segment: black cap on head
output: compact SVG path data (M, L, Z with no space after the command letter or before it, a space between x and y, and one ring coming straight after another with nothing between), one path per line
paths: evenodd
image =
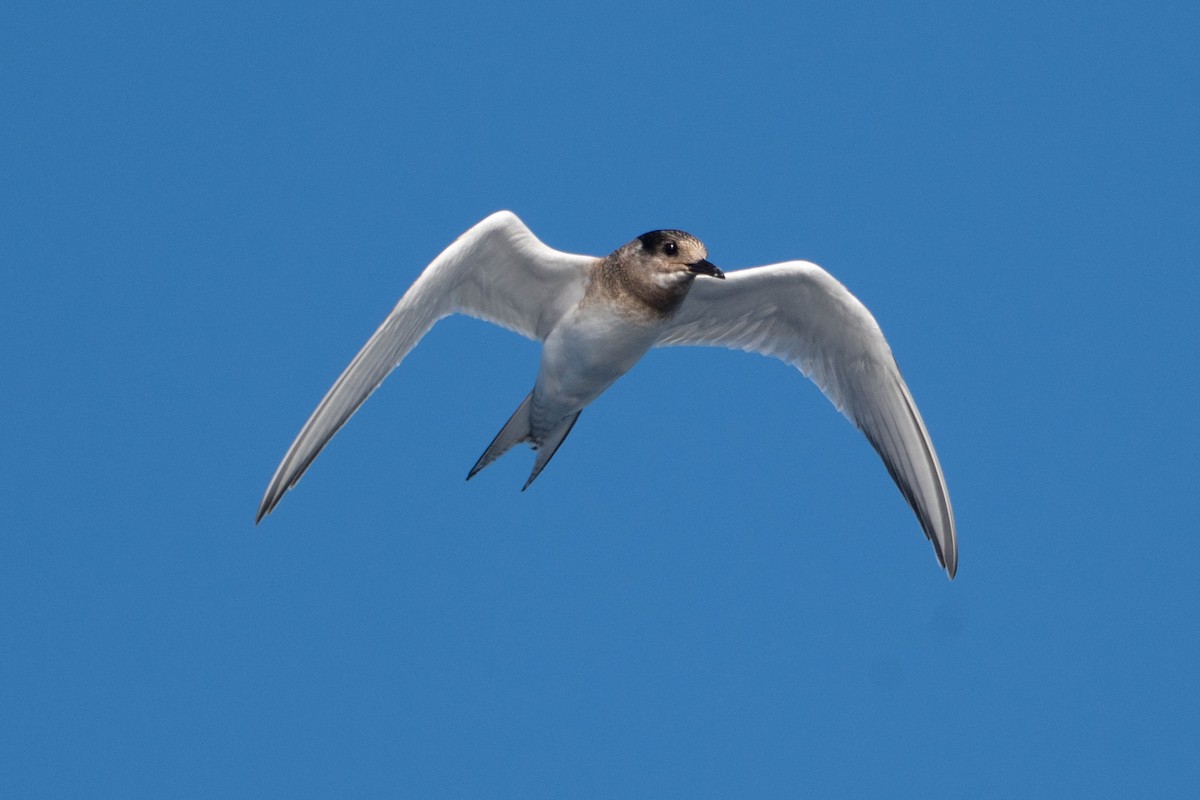
M690 235L678 230L665 229L648 232L637 237L646 251L651 252L662 252L665 245L669 243L678 243L680 239L691 239Z

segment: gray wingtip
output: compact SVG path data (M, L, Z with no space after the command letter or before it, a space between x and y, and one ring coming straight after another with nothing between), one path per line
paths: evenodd
M925 534L932 546L939 564L946 572L950 581L955 578L958 564L957 541L955 526L952 515L946 521L947 525L945 537L939 536L936 524L933 520L927 518L910 500L910 505L916 513Z
M295 481L288 482L280 480L278 473L270 483L260 503L255 520L256 527L264 519L272 513L281 500L284 494L294 485ZM281 464L280 472L284 466Z
M946 572L950 580L954 580L957 572L958 560L956 527L947 503L946 512L948 517L945 519L947 535L944 537L945 549L943 549L943 538L938 536L932 520L927 520L918 512L922 527L934 550L939 564Z
M278 502L279 497L272 497L269 492L261 502L256 515L254 524L256 526L267 516L271 513Z
M946 571L949 580L953 581L956 575L958 558L957 557L957 550L951 552L949 558L943 558L939 552L939 559Z

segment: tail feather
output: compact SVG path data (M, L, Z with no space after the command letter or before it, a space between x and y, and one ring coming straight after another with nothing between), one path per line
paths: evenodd
M533 469L528 479L522 488L522 492L526 490L538 476L554 455L565 440L575 424L581 412L581 410L563 420L559 425L536 446L537 456Z
M472 468L467 477L468 481L480 471L518 444L529 442L538 453L532 472L521 491L527 489L549 462L570 432L581 412L577 412L564 419L547 435L540 440L535 440L532 431L531 413L533 396L531 392L522 402Z
M519 406L469 472L467 480L475 476L478 472L501 456L514 446L532 439L531 421L532 391Z

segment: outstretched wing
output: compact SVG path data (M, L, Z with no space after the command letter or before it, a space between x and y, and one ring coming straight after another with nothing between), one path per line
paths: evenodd
M843 285L814 263L795 261L726 273L726 281L697 280L659 345L717 345L774 356L795 366L816 383L835 406L863 432L880 456L932 543L940 563L953 579L957 565L957 543L952 509L940 466L925 426L879 326L868 310Z
M457 312L484 319L534 339L543 339L562 315L577 304L585 292L594 258L561 252L544 245L512 212L500 211L479 222L441 253L423 272L329 390L301 430L273 476L261 502L256 522L271 512L286 491L292 487L331 438L439 319Z

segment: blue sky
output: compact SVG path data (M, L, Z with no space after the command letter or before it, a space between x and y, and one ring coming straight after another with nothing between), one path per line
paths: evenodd
M0 518L0 795L23 796L1110 796L1182 796L1197 792L1200 701L1197 377L1200 222L1200 19L1193 3L728 5L510 3L493 6L17 3L0 27L0 322L4 425ZM956 511L962 561L950 583L871 448L796 371L768 359L714 350L656 350L589 410L537 485L520 494L532 456L511 454L468 484L462 478L534 380L537 346L484 323L458 318L441 323L343 431L263 526L251 525L268 477L314 404L425 264L466 227L498 208L512 208L552 247L601 255L647 229L678 226L699 236L726 270L800 257L822 263L876 313L937 444Z

